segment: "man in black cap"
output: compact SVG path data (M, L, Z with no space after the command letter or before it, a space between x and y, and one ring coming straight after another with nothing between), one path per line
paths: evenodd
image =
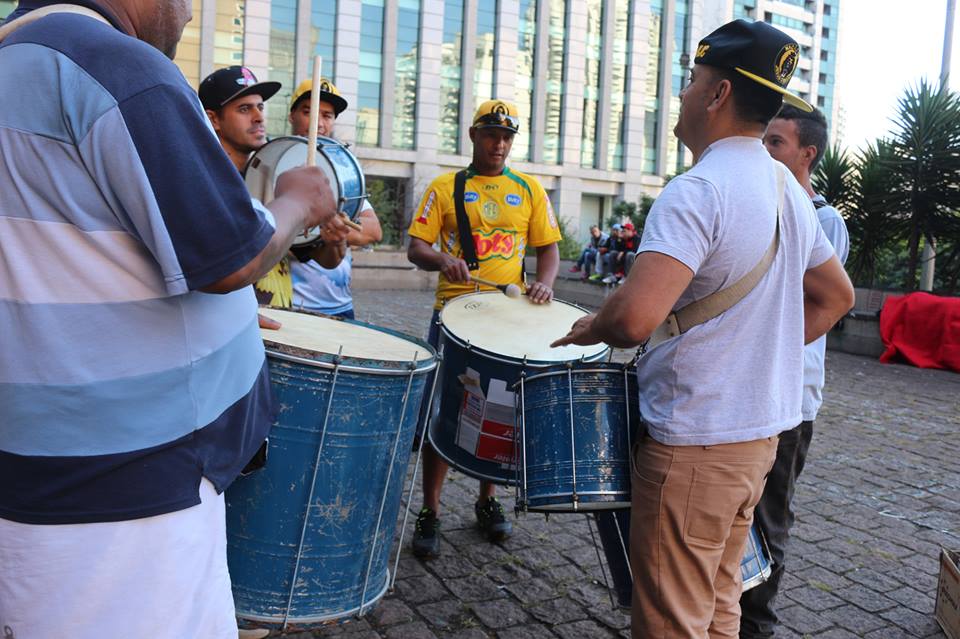
M201 102L223 148L239 172L243 172L252 154L266 143L265 114L265 102L280 89L281 83L270 81L260 82L248 68L241 66L231 66L214 71L202 81L198 91ZM282 308L291 308L293 298L293 290L290 260L286 256L254 285L259 304ZM327 268L335 268L345 254L341 246L349 230L336 216L321 232L324 243L312 251L309 256ZM266 328L278 328L273 321L261 316L261 325Z
M265 104L281 87L281 83L273 81L259 82L251 70L242 66L231 66L214 71L202 81L198 91L201 102L224 149L238 170L242 172L250 155L266 142L265 115Z
M784 100L807 110L811 107L785 90L798 61L798 44L770 25L738 20L722 26L699 43L689 84L681 94L682 106L675 133L693 152L695 166L669 183L651 209L632 271L596 314L580 320L555 344L604 342L617 347L633 347L649 340L647 353L638 363L640 408L646 431L635 447L629 558L633 573L632 632L635 638L684 637L736 638L739 630L740 563L753 512L774 459L779 433L798 424L801 416L802 345L824 334L853 304L853 288L818 223L808 196L789 172L769 156L760 139Z

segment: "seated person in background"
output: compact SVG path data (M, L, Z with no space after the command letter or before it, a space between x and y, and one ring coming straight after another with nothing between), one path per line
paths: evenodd
M581 279L587 279L590 275L595 265L599 247L602 242L606 240L609 236L601 231L597 225L593 225L590 229L590 237L575 265L570 267L570 272L574 273L582 271L581 275Z
M604 283L610 284L618 282L628 273L633 264L639 244L639 239L631 222L623 223L618 245L609 253L608 260L609 264L606 269L606 276L603 280Z
M622 228L620 224L615 224L611 226L611 231L607 238L599 243L597 252L595 272L587 278L591 281L601 280L608 272L609 252L615 249L619 242L619 239Z

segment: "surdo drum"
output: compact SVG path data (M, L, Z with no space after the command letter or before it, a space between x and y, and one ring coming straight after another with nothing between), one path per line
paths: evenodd
M443 459L470 477L502 484L516 483L515 453L517 434L514 428L517 398L514 388L521 376L567 362L601 360L607 353L606 345L549 347L550 342L567 331L574 321L588 314L583 309L558 300L542 305L533 304L525 296L514 300L498 292L479 292L458 297L446 303L440 314L441 343L444 356L439 414L430 425L428 435L434 448Z
M424 342L382 328L305 313L262 308L259 312L282 323L280 330L263 330L272 387L279 410L269 436L266 467L238 479L226 492L228 559L237 617L253 624L307 626L332 622L368 612L386 592L389 580L389 557L420 406L437 365L435 351Z
M317 165L325 174L338 204L338 210L354 221L359 215L363 201L366 196L364 175L358 161L344 144L332 138L317 136ZM251 195L267 205L274 198L274 189L278 176L287 170L305 165L307 158L307 139L299 136L287 136L271 140L255 152L244 169L244 180ZM316 243L320 237L320 228L313 228L297 236L293 243L294 246L307 246Z

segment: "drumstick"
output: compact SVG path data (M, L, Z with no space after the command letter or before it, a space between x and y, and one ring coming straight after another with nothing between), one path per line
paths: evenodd
M520 287L514 284L500 284L471 275L471 280L483 285L489 286L497 289L504 293L508 298L518 298L522 295Z
M307 141L307 166L316 166L316 158L319 112L319 104L322 63L322 55L317 55L314 60L313 73L310 101L310 112ZM349 228L359 232L363 232L363 226L349 219L344 213L340 212L344 224Z

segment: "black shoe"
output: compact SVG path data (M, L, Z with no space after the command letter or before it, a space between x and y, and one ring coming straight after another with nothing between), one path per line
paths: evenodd
M475 504L475 510L478 526L490 542L498 542L507 539L510 535L512 531L512 523L506 520L503 507L494 497L489 497L486 501Z
M412 544L412 551L414 556L422 558L435 557L439 556L439 536L440 520L438 520L434 511L428 507L424 506L421 510L416 521L414 534Z

